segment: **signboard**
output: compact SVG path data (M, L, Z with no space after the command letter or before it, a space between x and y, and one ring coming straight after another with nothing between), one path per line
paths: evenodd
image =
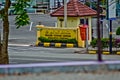
M108 0L108 19L115 19L116 17L116 0Z
M40 30L40 36L50 39L76 39L77 31L74 29L60 29L48 28L44 28Z

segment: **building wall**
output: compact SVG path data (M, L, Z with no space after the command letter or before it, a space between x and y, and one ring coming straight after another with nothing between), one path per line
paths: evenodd
M67 26L68 28L75 27L76 28L79 24L79 18L77 17L67 17ZM57 24L58 22L57 26L60 27L64 27L64 18L62 17L58 17Z
M117 16L120 17L120 1L118 0L116 7L117 12Z
M88 24L87 24L88 25L88 36L89 36L88 44L90 44L91 41L92 40L92 32L91 32L92 31L92 26L91 26L91 17L67 17L67 28L76 28L79 27L79 24L80 24L80 19L88 19ZM64 18L63 17L59 17L57 18L57 26L58 28L65 28L65 26L64 26ZM83 23L83 24L86 24L86 23ZM83 44L84 42L82 44L85 45ZM80 44L81 44L81 43Z
M26 8L27 12L30 13L35 13L39 10L40 11L41 9L41 13L43 9L45 13L47 11L49 10L49 3L50 5L49 1L51 0L31 0L30 2L30 6ZM0 8L3 8L4 6L4 4L5 0L0 0ZM11 3L13 3L17 0L11 0ZM39 8L33 8L33 6L37 6Z
M43 2L48 2L48 4L45 5L48 7L46 9L43 9L43 8L39 9L38 10L41 10L41 12L50 12L50 11L53 11L53 8L55 8L57 6L57 1L60 1L62 3L63 0L31 0L30 4L32 5L29 8L27 8L28 13L36 13L37 12L37 9L36 8L31 8L36 5L38 2L42 2L41 7L43 6L45 6ZM116 4L116 15L117 17L120 17L120 1L118 0L117 4ZM0 8L2 8L3 7L3 3L2 2L4 2L5 0L0 0ZM85 0L78 0L82 2L84 2ZM12 2L17 0L11 0ZM69 0L67 0L67 3ZM91 1L94 1L94 0ZM63 5L63 4L60 4ZM43 10L43 11L42 11Z

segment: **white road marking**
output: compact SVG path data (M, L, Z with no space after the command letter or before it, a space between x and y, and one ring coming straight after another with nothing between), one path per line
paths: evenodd
M29 44L8 44L8 46L32 46Z
M30 27L29 31L33 30L32 29L33 22L30 23Z

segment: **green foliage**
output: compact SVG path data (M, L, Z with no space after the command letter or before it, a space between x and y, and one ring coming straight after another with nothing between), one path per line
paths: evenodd
M97 45L97 39L96 38L94 39L90 42L90 44L92 47L96 47Z
M0 18L2 18L3 20L4 16L4 9L1 9L0 12Z
M109 39L107 38L102 38L101 41L103 49L104 48L108 47L109 45Z
M116 47L120 47L120 39L118 38L119 39L115 39L115 45Z
M85 6L86 5L90 7L90 2L85 2Z
M29 19L30 21L28 14L27 16L26 12L24 12L20 15L17 15L15 19L16 23L15 23L17 26L18 29L21 25L22 26L29 24Z
M101 39L102 47L103 48L109 47L109 39L107 38L103 38ZM90 43L91 46L93 47L97 47L97 39L93 39ZM112 47L115 47L115 39L112 39L112 43L110 43L114 46Z
M27 3L31 0L16 0L16 3L14 7L13 7L15 15L16 13L17 15L15 19L15 23L17 27L15 28L20 28L18 27L23 26L29 24L29 19L30 21L28 14L27 16L27 11L25 10L27 6L29 6L31 5Z
M120 35L120 27L118 27L116 31L116 35Z
M25 12L25 8L28 6L29 6L31 5L27 3L31 0L16 0L16 3L13 8L14 8L14 13L16 14L20 14L24 12Z
M39 37L38 40L42 42L54 42L57 43L55 42L62 43L77 43L76 39L50 39L43 37Z
M92 5L92 9L97 10L97 3L93 2L91 3Z

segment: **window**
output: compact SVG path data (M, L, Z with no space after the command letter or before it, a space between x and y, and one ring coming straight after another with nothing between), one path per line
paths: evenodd
M80 24L87 24L88 26L88 18L81 18L80 20Z

